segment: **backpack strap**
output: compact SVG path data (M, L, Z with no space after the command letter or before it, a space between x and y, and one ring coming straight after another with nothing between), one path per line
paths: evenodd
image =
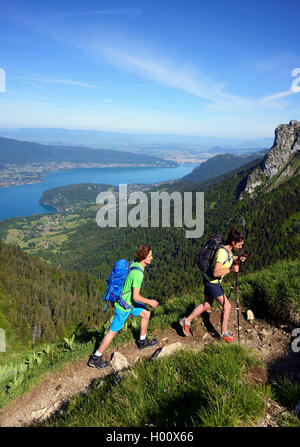
M222 263L223 265L227 262L228 262L230 258L230 254L228 249L224 246L223 245L219 245L214 255L215 258L217 251L221 248L222 248L226 251L227 255L227 260L226 260ZM219 278L215 278L214 276L209 274L209 270L212 274L212 268L210 267L207 272L205 272L207 276L211 278L212 279L218 279L219 282ZM204 276L205 278L205 275Z
M122 298L123 297L119 297L117 300L117 303L121 305L123 307L128 310L128 309L132 309L133 306L127 304ZM122 296L125 295L130 291L126 292L120 296Z
M131 266L129 270L130 272L134 270L138 270L142 272L144 278L144 271L142 270L143 269L137 266L133 266L132 268Z
M229 251L225 246L221 245L217 248L220 249L218 248L222 248L226 251L227 255L227 260L224 262L222 263L224 264L229 261L230 257L230 255Z
M105 312L108 305L109 300L108 298L110 295L112 288L112 283L110 287L110 288L104 292L103 297L102 295L103 304L106 300L106 303L104 311Z
M125 294L126 295L131 292L131 290L127 290L129 291L122 293L120 297L119 297L117 301L120 305L126 309L131 309L133 306L128 305L122 298ZM134 267L129 267L129 273L134 270L139 270L143 275L143 279L144 277L144 272L141 267L136 266L132 266ZM143 283L142 284L143 286Z
M143 278L142 282L141 287L143 287L144 277L144 271L142 270L143 269L137 266L134 266L130 268L129 269L130 272L134 270L138 270L143 274Z

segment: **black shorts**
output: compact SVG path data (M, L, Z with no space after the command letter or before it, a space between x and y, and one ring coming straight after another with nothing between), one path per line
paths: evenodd
M222 287L221 287L219 283L211 283L204 277L203 276L204 290L204 295L212 298L216 298L224 294L224 291Z

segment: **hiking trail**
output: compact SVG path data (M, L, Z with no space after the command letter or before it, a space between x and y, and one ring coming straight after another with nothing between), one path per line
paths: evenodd
M43 421L58 411L62 411L68 400L73 396L80 393L88 393L95 379L102 378L115 372L111 365L104 370L87 367L88 357L83 361L79 361L75 363L66 363L60 371L46 373L40 380L40 383L32 386L30 390L23 396L15 399L0 410L0 427L20 427ZM300 358L291 349L291 333L283 326L278 327L269 325L265 320L256 319L251 323L242 316L243 309L241 309L240 320L240 344L246 348L254 349L265 363L269 373L298 375L300 381ZM217 342L213 334L213 328L218 330L220 325L220 309L204 314L193 321L192 329L193 335L188 337L184 336L179 324L164 331L160 330L155 332L158 342L156 346L140 351L135 343L129 343L113 351L109 349L104 355L105 360L110 360L112 352L118 352L126 357L130 366L141 360L148 361L153 355L157 349L175 343L181 343L183 348L199 350L208 343ZM266 399L267 403L264 418L254 426L277 426L275 419L276 414L286 410L273 401ZM264 369L256 367L244 378L254 384L261 383L267 383L268 378ZM229 329L235 336L237 332L236 319L233 310L229 323Z

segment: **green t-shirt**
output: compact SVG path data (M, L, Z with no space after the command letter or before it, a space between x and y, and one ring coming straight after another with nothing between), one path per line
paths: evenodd
M143 273L139 270L132 270L128 275L125 281L124 285L122 289L122 294L127 293L124 295L122 295L122 299L128 304L133 307L134 302L132 298L133 294L133 288L141 288L143 280ZM116 302L115 303L115 307L120 310L128 312L132 309L125 309ZM139 262L135 262L130 266L133 267L138 267L143 271L145 270L144 269Z
M233 255L229 253L224 248L220 247L215 254L212 264L212 270L213 270L217 262L219 262L223 264L221 269L225 269L230 268L233 262ZM206 273L203 273L203 274L207 280L211 283L220 283L225 275L221 276L218 280L218 278L214 279L210 278ZM228 253L229 254L229 258L228 255Z

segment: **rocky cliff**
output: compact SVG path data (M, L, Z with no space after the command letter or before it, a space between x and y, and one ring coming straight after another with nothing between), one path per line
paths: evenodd
M267 192L277 187L279 184L300 173L300 122L293 120L288 124L283 124L278 126L275 131L275 137L273 145L259 166L252 171L247 180L246 186L241 196L242 198L245 193L252 195L262 192Z

